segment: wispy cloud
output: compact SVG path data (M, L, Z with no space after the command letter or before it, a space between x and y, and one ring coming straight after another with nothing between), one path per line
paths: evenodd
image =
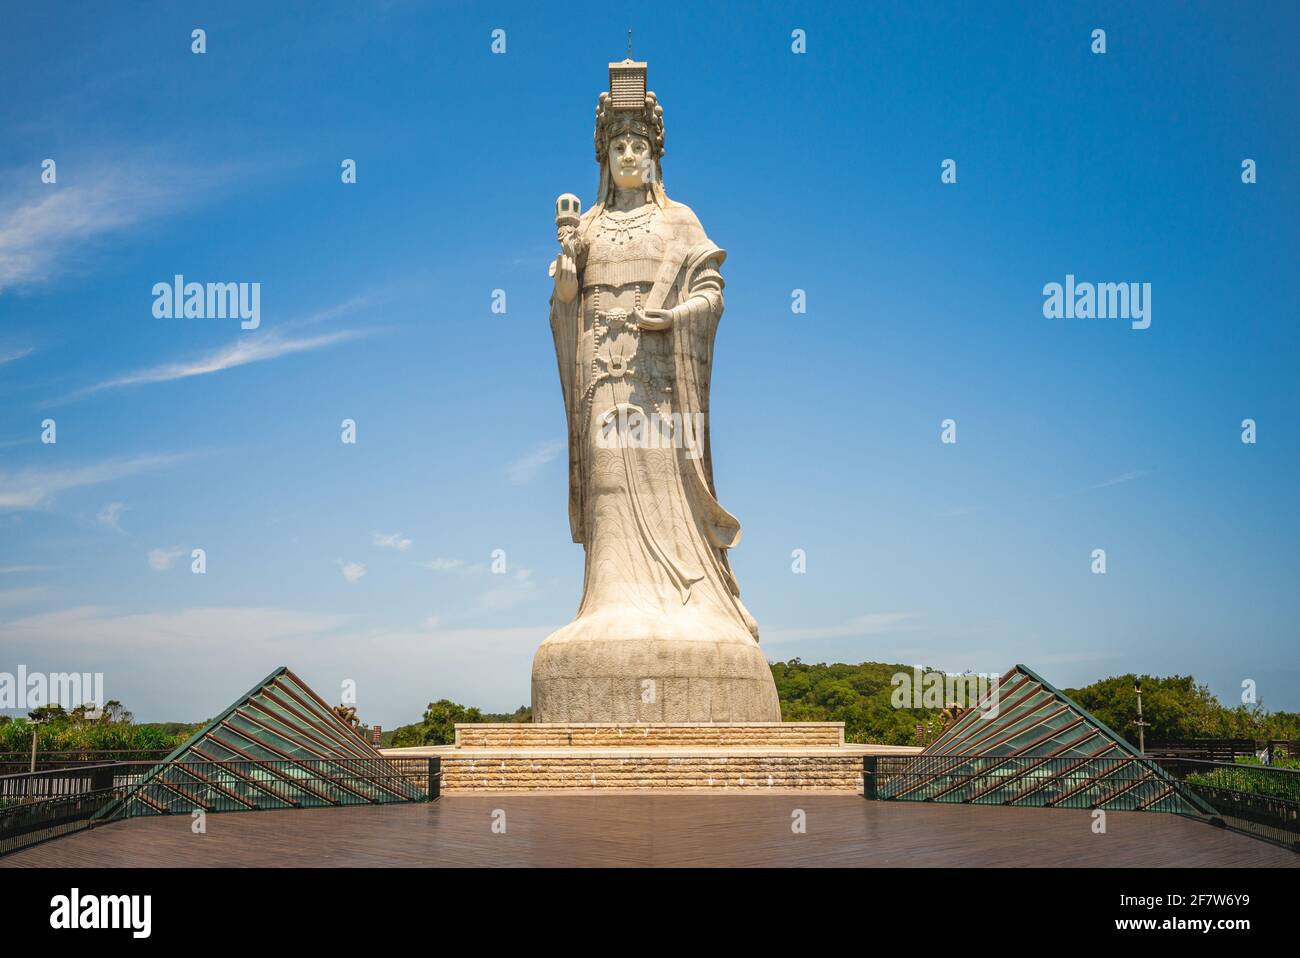
M376 547L407 551L412 548L413 542L410 538L404 536L400 533L386 534L374 532L372 542Z
M1059 500L1078 495L1131 482L1149 475L1148 470L1133 470L1093 484L1056 494L1055 498Z
M853 637L898 631L912 627L907 624L916 618L915 614L902 612L874 613L856 617L837 625L822 627L764 629L762 634L765 642L772 643L820 639Z
M434 572L450 572L454 569L462 568L465 563L465 559L430 559L429 562L425 562L419 563L427 569L433 569Z
M209 188L232 172L216 168L166 167L138 158L125 158L109 163L93 161L81 164L75 179L65 171L56 184L40 184L35 177L11 178L9 182L31 182L31 186L0 196L0 294L9 288L46 282L64 270L66 259L88 244L178 210L195 202Z
M33 348L8 349L0 348L0 366L25 357L35 351Z
M13 607L24 605L43 599L47 594L45 587L35 586L30 587L6 590L0 590L0 608Z
M567 439L549 440L537 446L521 458L509 464L506 468L506 479L512 484L524 484L534 479L539 473L542 467L556 458L567 446Z
M355 330L342 330L316 336L294 338L276 333L245 337L228 346L207 355L186 361L164 364L146 368L84 388L50 404L74 401L107 390L137 385L159 383L214 373L252 363L275 359L282 356L319 349L364 336L366 332Z
M479 581L490 580L487 587L477 596L477 603L480 610L490 611L508 609L520 603L536 598L541 592L529 568L521 567L510 573L491 571L487 563L470 563L460 558L439 557L432 560L415 563L421 567L437 572L475 579Z
M123 531L120 526L120 517L127 507L123 502L113 502L104 506L96 516L96 520L99 524L119 532Z
M0 510L35 509L47 504L57 493L70 489L98 484L139 474L168 466L193 457L189 454L161 454L109 459L81 467L61 469L29 469L10 473L0 472Z
M161 548L156 548L150 551L147 556L150 567L156 571L165 571L171 569L175 563L184 553L183 549L176 546Z
M0 643L25 639L41 645L79 644L88 647L109 647L117 653L125 653L132 649L185 648L192 653L220 641L225 634L227 644L244 643L246 652L257 649L259 644L294 637L311 639L320 633L335 629L346 620L334 615L262 608L209 607L191 608L176 611L127 614L96 606L80 606L0 623Z
M341 573L345 581L354 586L366 573L366 567L364 564L353 562L344 563L340 560Z
M435 572L454 572L462 576L476 576L487 571L487 566L483 563L468 564L464 559L455 559L440 558L428 560L430 562L417 562L416 565L423 569L431 569Z
M479 597L479 605L485 609L493 610L508 609L522 602L534 599L541 593L531 575L531 569L521 568L508 577L502 576L502 583L481 593Z
M377 305L386 298L386 294L374 292L356 296L345 301L319 310L300 319L295 320L287 325L295 327L310 326Z
M50 566L34 565L14 565L12 566L0 566L0 575L9 574L20 574L44 571L48 570Z
M65 604L50 612L28 613L16 607L11 617L0 613L0 646L11 660L49 671L104 671L106 693L127 703L141 721L203 720L217 713L252 682L278 665L289 664L326 699L338 695L341 681L352 680L362 689L383 689L383 695L364 697L361 709L366 721L395 726L418 718L432 696L472 702L493 710L512 709L527 699L530 666L538 641L563 622L534 621L502 628L441 627L436 620L421 626L396 628L343 615L296 609L253 607L199 607L146 611ZM395 660L405 664L399 671L390 667ZM431 689L429 675L438 677Z
M1115 477L1087 487L1084 491L1090 491L1109 487L1128 482L1144 477L1148 474L1145 470L1127 472Z

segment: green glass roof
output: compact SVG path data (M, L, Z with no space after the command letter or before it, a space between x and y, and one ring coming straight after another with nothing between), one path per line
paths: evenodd
M140 815L268 809L416 801L424 800L424 792L334 713L333 709L293 673L281 666L144 775L118 804L105 810L100 817L115 818Z
M962 714L938 739L910 761L891 764L881 779L877 795L882 799L1056 807L1162 811L1213 816L1213 809L1184 789L1155 763L1143 757L1118 734L1024 665L1017 665L1001 678L986 700Z

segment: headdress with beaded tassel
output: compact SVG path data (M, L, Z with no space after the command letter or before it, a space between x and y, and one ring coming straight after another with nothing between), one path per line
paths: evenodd
M646 90L648 63L629 59L608 63L610 91L601 93L597 104L594 137L595 154L602 173L596 203L603 206L612 187L612 179L608 169L607 154L609 141L615 136L630 132L646 137L656 167L650 185L655 201L662 207L666 199L662 183L661 159L665 151L663 109L653 91Z

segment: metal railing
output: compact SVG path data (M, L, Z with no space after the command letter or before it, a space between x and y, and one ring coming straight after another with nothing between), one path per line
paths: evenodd
M1098 758L1019 755L1012 756L922 755L877 757L875 793L879 799L957 803L1015 805L1026 807L1108 808L1118 810L1180 810L1186 802L1174 783L1147 764L1128 756Z
M0 776L0 855L33 844L86 827L93 817L124 796L132 782L140 777L150 763L84 763L78 766Z
M125 787L82 792L78 794L21 801L15 800L0 800L0 856L66 834L88 828L103 810L121 800L126 793Z
M130 761L159 761L171 754L172 749L118 749L110 750L88 749L41 751L37 753L34 771L42 771L96 764ZM0 755L0 775L17 774L32 771L30 751L2 751Z
M1182 758L1162 759L1155 760L1165 771L1178 780L1183 787L1213 807L1228 827L1300 851L1300 770L1250 764L1217 762Z
M1288 758L1300 758L1300 740L1271 739L1179 739L1147 742L1145 753L1147 756L1206 760L1232 763L1241 757L1250 758L1264 753L1271 761Z
M1162 811L1191 816L1300 851L1300 771L1275 767L1175 758L1125 756L1108 758L1017 756L914 755L910 756L864 756L864 797L876 800L1011 805L1022 807L1097 808L1121 811Z
M89 763L32 773L22 772L0 776L0 808L21 802L74 796L129 784L133 776L137 778L154 764L145 762L111 762L107 763Z
M427 793L403 769L381 758L340 757L269 761L251 760L212 761L187 759L153 767L132 792L120 817L193 811L222 812L422 801Z
M441 763L439 758L348 758L273 760L90 763L57 769L0 776L0 855L70 832L113 821L147 815L204 813L435 801L440 796Z

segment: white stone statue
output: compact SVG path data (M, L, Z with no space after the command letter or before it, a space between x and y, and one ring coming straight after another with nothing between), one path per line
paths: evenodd
M779 703L769 666L758 645L758 626L744 606L726 552L740 542L740 525L716 499L709 442L709 390L715 334L723 308L722 250L709 240L692 210L665 195L660 161L664 151L663 109L645 88L645 63L610 64L610 92L601 94L596 111L595 146L601 176L595 204L583 215L572 193L557 199L557 227L561 251L551 268L555 286L550 315L568 424L570 522L574 541L586 547L583 597L575 620L546 638L536 654L532 671L533 720L537 722L735 722L780 720Z

